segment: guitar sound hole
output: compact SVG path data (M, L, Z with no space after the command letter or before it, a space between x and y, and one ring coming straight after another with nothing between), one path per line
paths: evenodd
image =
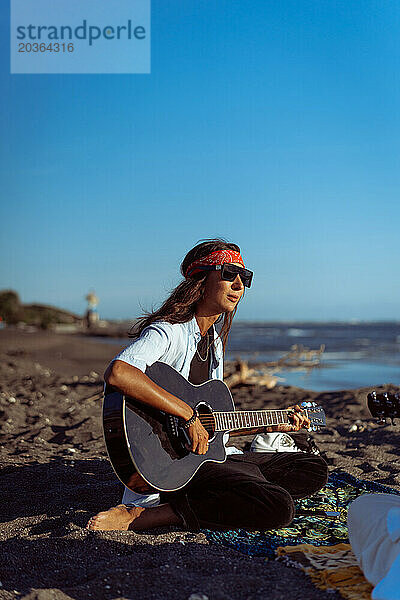
M211 407L205 403L199 403L196 407L199 413L199 419L203 426L209 434L209 440L211 441L215 434L215 420L213 416Z

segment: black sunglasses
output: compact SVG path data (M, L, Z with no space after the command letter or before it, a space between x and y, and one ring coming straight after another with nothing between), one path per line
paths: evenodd
M244 286L250 288L251 286L253 275L253 271L234 265L230 263L224 263L221 265L207 265L196 267L196 269L207 270L221 270L221 279L227 281L233 282L236 278L238 274Z

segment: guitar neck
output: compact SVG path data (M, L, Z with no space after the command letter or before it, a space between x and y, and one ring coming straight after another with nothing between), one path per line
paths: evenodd
M259 411L243 411L221 412L213 412L213 416L215 421L215 431L219 432L226 431L231 431L245 429L252 429L267 426L271 426L290 423L291 410L263 410ZM303 413L308 418L308 412L306 408Z

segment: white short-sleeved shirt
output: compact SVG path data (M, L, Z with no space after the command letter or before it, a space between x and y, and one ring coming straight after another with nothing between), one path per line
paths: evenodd
M188 380L191 363L197 349L197 345L201 338L200 330L196 318L194 317L189 322L173 324L163 321L157 322L144 329L140 337L136 339L112 360L119 360L136 367L145 372L147 367L158 361L163 362L173 367ZM214 329L214 343L212 347L210 366L210 379L223 379L223 348L221 339L216 335ZM122 503L133 506L154 506L159 504L159 494L142 495L125 488ZM242 453L236 447L229 447L225 449L227 454ZM225 434L224 439L225 445L229 439L229 435Z
M200 330L195 317L189 321L185 323L172 324L163 321L157 322L144 329L140 337L134 341L117 355L113 360L120 360L138 368L144 372L147 367L158 361L163 362L173 367L188 380L191 362L195 354L197 345L201 338ZM223 379L223 349L221 339L215 335L214 329L214 342L211 354L210 379Z

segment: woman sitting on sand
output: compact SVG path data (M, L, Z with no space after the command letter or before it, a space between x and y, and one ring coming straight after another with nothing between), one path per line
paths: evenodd
M180 417L186 423L193 453L206 454L208 446L208 434L188 404L156 385L145 373L146 367L158 361L169 364L191 382L198 385L210 379L223 379L223 354L232 321L245 287L250 287L253 272L245 269L239 246L219 239L213 239L199 244L189 251L180 266L184 278L160 309L140 319L136 327L134 342L113 359L105 373L105 381L123 393L164 412ZM156 505L149 506L148 498L142 496L134 502L135 506L121 504L91 518L87 527L92 530L142 530L171 525L179 526L195 531L204 528L219 530L242 528L249 530L262 530L287 526L294 518L294 499L306 497L318 491L327 481L327 465L321 457L302 453L263 453L241 452L234 448L227 448L227 460L223 463L205 462L185 487L175 492L162 492L156 498ZM251 432L270 431L297 431L310 423L297 405L294 409L292 424L258 429ZM223 323L220 335L215 334L214 323L223 317Z

